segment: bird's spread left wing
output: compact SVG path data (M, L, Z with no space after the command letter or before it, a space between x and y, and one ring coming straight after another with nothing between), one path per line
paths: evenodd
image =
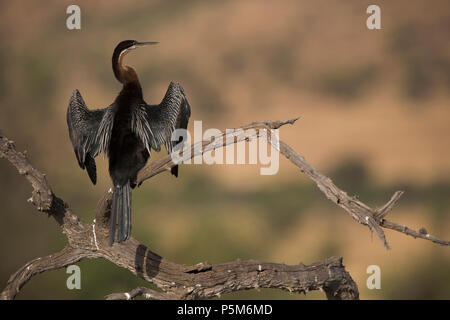
M89 110L86 105L79 91L78 90L74 90L69 102L67 113L67 122L69 130L69 135L79 164L82 169L86 169L91 180L95 185L96 181L96 167L94 157L96 157L100 151L102 139L98 135L99 128L105 115L111 114L111 108L108 108L96 110Z

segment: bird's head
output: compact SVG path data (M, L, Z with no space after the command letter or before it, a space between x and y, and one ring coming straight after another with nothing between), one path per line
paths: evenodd
M112 61L114 73L117 79L122 83L134 77L135 72L131 67L122 65L123 57L127 54L132 50L149 45L154 45L160 42L139 42L135 40L124 40L119 43L116 47L113 54ZM127 77L126 73L130 73L130 77Z
M116 52L119 56L124 53L128 53L128 52L137 48L149 45L154 45L160 43L158 42L139 42L135 40L124 40L119 43L116 47L114 51L115 54Z

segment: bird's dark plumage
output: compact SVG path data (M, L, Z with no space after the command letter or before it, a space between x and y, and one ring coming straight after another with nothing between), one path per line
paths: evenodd
M82 169L86 169L92 182L96 184L96 168L94 159L100 152L104 152L109 158L109 171L113 184L113 200L111 212L110 245L114 242L116 227L116 219L118 223L118 243L127 240L131 232L131 189L136 186L138 171L144 167L150 155L151 148L159 152L163 144L169 153L184 139L180 138L176 143L170 139L174 130L180 128L187 129L190 113L190 107L182 87L177 83L171 82L163 99L159 105L149 105L143 100L142 91L136 72L131 66L122 66L122 59L129 51L139 46L152 43L142 43L132 40L127 40L120 43L116 48L113 54L113 70L116 77L123 85L122 90L112 104L106 108L97 110L89 110L86 105L78 90L74 91L70 99L67 114L67 121L69 129L69 134L79 164ZM170 169L173 175L178 176L178 165Z

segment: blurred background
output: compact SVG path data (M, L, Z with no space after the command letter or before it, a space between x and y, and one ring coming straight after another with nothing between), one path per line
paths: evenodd
M233 128L258 120L279 120L301 116L295 125L280 129L280 137L339 186L372 207L382 206L396 189L407 191L389 216L392 220L418 229L424 225L433 236L450 240L450 3L446 1L268 1L53 1L0 1L0 129L15 142L18 150L27 150L32 163L46 175L55 193L66 201L84 221L91 223L98 200L110 186L106 159L97 157L99 180L96 187L78 166L68 135L65 115L71 91L78 88L90 108L103 108L111 103L121 88L111 71L111 54L120 40L160 41L160 45L137 50L126 57L126 63L136 67L147 103L160 103L171 80L181 82L192 106L191 129L194 120L203 120L203 128ZM166 173L155 177L133 192L133 236L159 254L174 262L187 265L205 261L216 264L240 258L295 264L302 262L307 264L333 256L342 256L347 269L358 284L362 299L450 299L450 252L448 248L386 230L392 250L386 250L378 239L330 201L286 159L281 158L279 174L261 177L258 165L183 165L178 180ZM61 250L67 241L55 222L26 202L30 195L31 187L6 160L0 160L0 288L4 287L10 275L29 260ZM82 290L67 290L65 270L47 272L32 279L20 292L17 299L100 299L112 292L122 292L147 283L107 261L99 259L80 261ZM233 293L222 298L303 299L325 299L320 291L305 296L267 289ZM366 9L371 3L381 6L382 30L371 31L366 28ZM66 29L66 6L76 3L81 7L81 30ZM381 290L368 290L366 268L374 264L381 267Z

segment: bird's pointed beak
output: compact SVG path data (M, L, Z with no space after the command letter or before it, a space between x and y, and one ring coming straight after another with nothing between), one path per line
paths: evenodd
M155 45L160 43L158 42L137 42L135 45L135 47L141 47L149 45Z

